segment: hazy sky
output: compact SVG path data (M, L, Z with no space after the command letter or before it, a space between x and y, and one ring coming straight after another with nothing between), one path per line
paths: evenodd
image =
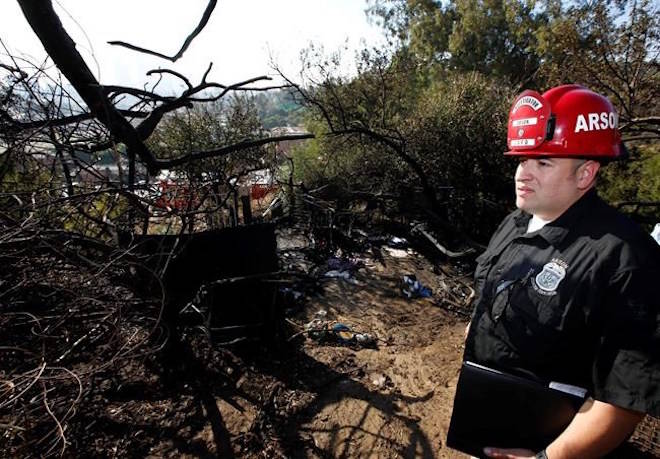
M156 77L145 77L146 71L159 67L174 69L188 76L195 85L211 61L215 64L207 80L226 84L273 72L269 67L269 52L288 75L297 73L299 52L311 42L323 45L326 50L333 51L346 44L352 49L358 48L362 42L373 46L383 41L379 27L367 23L364 0L219 0L210 21L182 58L175 63L107 44L111 40L120 40L168 55L174 55L197 24L207 4L207 0L52 0L65 27L93 72L103 84L119 84L139 87ZM46 54L23 16L17 2L13 0L0 0L0 39L12 54L25 56L39 63ZM0 53L7 54L1 44ZM179 86L179 82L172 82L173 87Z

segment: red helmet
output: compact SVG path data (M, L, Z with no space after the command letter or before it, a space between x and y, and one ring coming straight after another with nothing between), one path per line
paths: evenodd
M627 153L618 130L618 116L614 107L607 98L578 85L562 85L549 90L542 95L534 91L526 90L516 98L509 114L507 143L509 150L504 155L529 156L578 157L600 159L612 159L624 157Z

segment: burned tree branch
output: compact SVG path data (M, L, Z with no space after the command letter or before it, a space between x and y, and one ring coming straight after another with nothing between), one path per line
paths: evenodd
M296 135L288 135L265 138L253 140L245 140L232 145L225 146L217 149L192 153L169 160L158 160L157 165L159 169L167 169L198 160L221 156L238 151L244 150L282 141L293 140L300 140L314 138L314 134L298 134Z
M20 69L4 64L0 63L0 68L2 68L9 71L14 73L18 73L21 77L23 79L28 77L27 73L26 73Z
M121 41L109 41L108 44L113 45L120 46L139 52L162 58L174 62L181 58L196 36L201 32L208 22L213 11L217 4L217 0L209 0L206 10L205 10L201 19L197 26L187 38L181 48L174 56L170 57L158 52L153 51L143 48Z
M140 139L145 139L149 137L165 114L183 106L187 106L192 102L209 102L218 100L230 91L243 90L252 90L252 88L241 88L244 86L251 83L262 80L270 80L270 77L264 76L260 76L227 86L216 83L203 83L196 87L186 91L180 97L170 100L158 107L143 121L137 126L136 130ZM220 88L224 90L216 96L205 98L193 98L191 96L207 88Z
M140 157L152 172L156 172L156 159L139 137L131 125L110 103L100 90L100 86L82 57L77 51L75 43L67 33L49 1L44 2L35 0L18 0L25 17L47 52L58 67L76 89L88 106L93 114L118 138L123 142Z
M474 248L469 248L465 250L459 252L455 252L448 249L439 243L436 238L427 231L424 224L419 224L413 228L412 233L418 232L431 242L439 251L445 255L450 258L459 258L464 257L471 254L475 252Z
M204 83L194 88L185 91L183 95L175 99L160 99L165 103L153 111L136 129L122 116L121 112L112 105L106 96L108 88L99 84L76 49L76 45L66 31L54 10L50 1L44 2L33 0L18 0L26 18L51 58L76 89L88 106L92 114L107 127L113 137L126 144L129 155L135 154L147 167L150 173L154 174L160 169L183 164L187 162L226 154L236 151L282 140L294 140L312 137L288 136L247 141L214 150L189 154L173 160L159 160L143 142L153 131L165 113L190 104L194 100L189 97L206 88L218 87L224 90L217 96L203 100L217 100L231 90L248 89L243 87L257 81L271 78L264 76L256 77L228 86L212 83ZM147 91L127 88L110 88L136 95L157 98L158 96Z
M147 76L150 76L154 74L169 74L177 77L183 81L187 86L189 90L193 90L193 87L188 78L178 72L175 71L170 69L155 69L147 72Z
M60 127L91 120L95 118L95 115L91 113L83 113L75 115L67 116L61 118L40 120L36 121L24 122L19 121L6 117L7 121L19 129L23 130L38 129L45 127ZM131 110L118 110L122 115L137 118L145 118L149 115L146 111ZM6 114L2 113L3 117Z
M204 74L203 73L202 80L202 84L206 82L206 79L211 70L213 66L213 62L210 62L208 67Z
M133 96L137 98L141 98L163 102L169 102L176 99L175 97L169 96L162 96L153 92L141 89L115 85L110 85L106 86L101 86L103 92L112 98L116 97L123 94Z

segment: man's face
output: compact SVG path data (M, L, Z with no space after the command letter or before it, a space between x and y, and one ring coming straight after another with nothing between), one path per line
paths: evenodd
M579 179L579 169L585 164L583 160L568 158L529 158L521 157L515 175L516 207L545 220L554 220L573 204L584 192L583 185Z

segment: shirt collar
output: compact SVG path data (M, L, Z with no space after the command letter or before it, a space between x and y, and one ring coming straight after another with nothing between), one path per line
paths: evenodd
M595 188L591 189L556 219L542 227L537 234L545 239L551 244L555 246L560 244L568 233L570 228L574 228L599 198ZM517 215L514 216L515 225L520 234L525 234L531 215L523 211L519 210Z
M532 215L523 211L519 209L514 213L513 219L518 233L523 234L525 233Z

